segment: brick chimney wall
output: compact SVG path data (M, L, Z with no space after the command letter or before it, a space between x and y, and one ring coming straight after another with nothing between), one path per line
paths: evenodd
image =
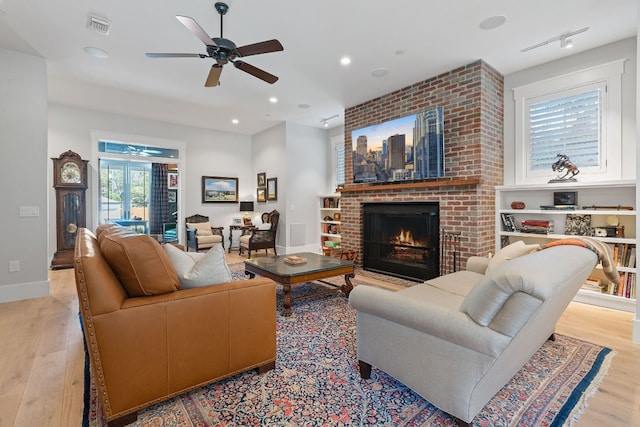
M340 202L341 212L341 233L343 249L356 249L362 253L362 203L382 202L437 201L440 205L440 227L448 232L461 233L461 255L462 267L469 256L494 252L495 206L495 186L503 184L503 76L485 62L480 60L345 110L346 185ZM351 131L426 110L442 105L444 112L445 175L441 186L417 188L403 188L389 189L387 184L372 186L353 183L352 146ZM479 180L478 184L447 185L447 180Z

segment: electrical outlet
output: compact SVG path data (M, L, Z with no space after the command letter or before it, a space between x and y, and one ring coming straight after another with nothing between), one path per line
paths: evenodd
M15 260L17 261L9 261L9 272L17 272L20 270L19 261Z

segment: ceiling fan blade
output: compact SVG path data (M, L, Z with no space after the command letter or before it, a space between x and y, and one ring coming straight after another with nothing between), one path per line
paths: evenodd
M283 50L283 47L279 41L275 39L270 40L248 45L237 47L236 50L240 57L244 57L258 54L274 52Z
M146 56L150 58L167 58L194 57L205 58L208 56L201 54L179 53L145 53Z
M214 64L211 69L205 84L205 87L214 87L218 86L220 76L223 68L222 66L218 64Z
M215 42L213 42L211 38L199 25L194 19L189 17L177 15L176 18L207 46L216 46Z
M245 62L239 61L234 61L233 63L235 67L264 81L271 84L275 83L278 79L278 77L256 67L249 64Z

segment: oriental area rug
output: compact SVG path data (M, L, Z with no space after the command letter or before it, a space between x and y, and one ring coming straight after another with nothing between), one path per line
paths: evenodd
M344 296L340 293L294 302L292 317L277 316L277 359L275 369L259 376L252 370L204 387L140 411L134 426L433 426L455 426L454 420L392 377L374 368L369 380L360 379L357 363L355 313ZM568 426L581 412L587 398L594 393L608 369L613 352L609 349L576 339L556 334L556 342L548 341L473 420L473 426ZM87 369L84 427L96 427L106 425L101 415L95 389ZM293 292L308 292L319 284L308 283L293 287ZM233 275L239 279L238 268L232 267ZM364 285L356 277L353 285Z

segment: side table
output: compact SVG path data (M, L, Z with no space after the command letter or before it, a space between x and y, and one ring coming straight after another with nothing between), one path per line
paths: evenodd
M230 229L229 234L229 244L228 253L230 253L232 249L240 249L239 245L234 247L233 244L233 231L236 230L240 230L242 231L240 235L241 236L247 234L256 227L252 226L254 225L230 225L229 228Z

